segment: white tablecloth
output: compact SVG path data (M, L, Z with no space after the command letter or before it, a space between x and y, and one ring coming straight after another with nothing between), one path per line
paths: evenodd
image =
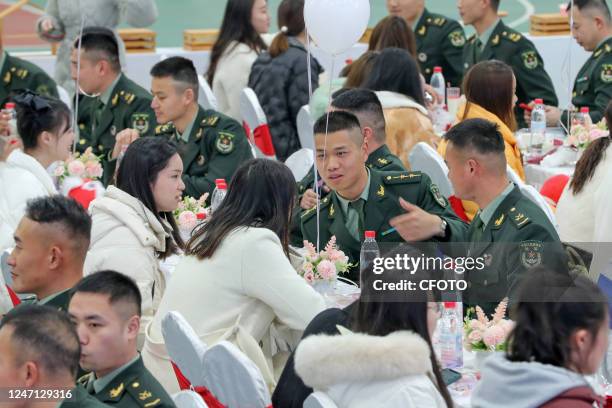
M547 167L540 165L528 164L524 166L525 175L526 179L526 183L532 185L538 190L539 190L544 182L549 178L556 175L563 174L567 175L571 177L574 172L574 166L569 166Z

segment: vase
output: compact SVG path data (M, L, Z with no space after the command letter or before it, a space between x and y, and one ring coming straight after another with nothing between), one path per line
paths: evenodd
M498 355L502 355L506 352L502 351L489 351L477 350L479 351L474 351L475 355L474 365L476 370L481 371L484 363L486 359L492 356Z
M319 293L323 295L326 294L333 294L335 290L336 282L335 278L334 280L321 280L313 282L312 287Z

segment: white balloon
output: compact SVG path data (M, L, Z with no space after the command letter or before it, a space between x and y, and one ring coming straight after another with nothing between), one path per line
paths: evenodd
M313 39L318 47L332 55L336 55L349 49L361 38L367 28L370 16L370 0L306 0L304 8L305 23L309 34Z

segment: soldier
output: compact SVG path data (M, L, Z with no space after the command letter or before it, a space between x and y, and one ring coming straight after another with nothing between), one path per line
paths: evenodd
M376 231L378 242L396 242L402 240L397 232L391 231L391 218L403 213L405 209L415 207L409 202L421 207L419 223L412 228L410 241L420 241L434 238L446 240L455 234L462 236L467 227L452 211L436 185L432 184L428 176L419 172L382 172L374 168L369 169L364 164L367 158L368 147L361 131L358 119L349 112L330 112L329 121L324 115L314 125L317 167L324 181L332 191L320 203L319 228L320 244L325 245L332 236L336 236L338 246L349 256L351 264L358 265L362 238L366 230ZM301 217L303 238L315 244L317 237L316 207L303 213ZM348 277L358 283L358 268L352 268Z
M465 239L468 244L467 255L472 258L483 257L486 269L468 272L469 290L464 296L464 302L470 305L481 305L486 312L492 312L497 303L508 295L513 301L514 291L523 275L531 269L544 263L561 273L567 269L564 252L555 229L543 211L534 203L523 195L518 187L507 179L504 142L496 124L482 119L469 119L453 127L445 136L448 142L445 159L448 165L450 179L457 197L476 202L480 208L470 226Z
M88 394L82 386L74 384L81 352L78 335L67 315L50 307L40 307L32 305L24 305L14 309L6 314L0 323L0 395L3 400L2 406L10 408L50 407L67 408L97 408L107 406ZM10 389L15 393L19 390L45 390L53 392L40 399L32 398L11 398Z
M8 265L12 268L13 288L19 294L34 294L35 298L28 300L33 303L50 306L67 312L69 299L69 291L83 276L83 267L90 241L91 227L91 219L84 208L72 199L58 195L49 197L43 197L29 201L25 213L14 234L15 247L8 258Z
M58 97L57 86L53 80L40 68L32 63L10 55L2 47L2 43L0 39L0 107L4 107L5 103L10 100L10 96L15 90L28 89L41 95L47 96Z
M568 5L568 11L572 12L574 21L573 34L577 42L587 51L592 51L591 55L579 72L574 83L572 98L572 103L576 108L589 107L591 118L595 123L603 119L606 107L612 96L612 20L610 10L604 0L574 0L574 10ZM557 126L560 120L564 125L568 123L568 110L560 110L555 105L546 107L546 114L547 124L551 126Z
M88 27L80 38L75 41L71 59L71 73L74 80L78 79L79 89L86 95L79 95L78 125L79 131L79 140L76 148L81 152L92 146L94 154L101 156L104 170L103 182L106 186L113 178L117 159L123 148L137 136L153 135L156 124L154 115L150 106L152 97L147 91L125 76L121 71L117 41L110 29L99 27Z
M75 286L69 307L69 315L76 328L82 348L80 362L81 368L92 372L82 377L77 381L83 385L89 394L106 404L118 407L174 407L172 400L159 383L144 366L142 359L137 350L137 339L140 328L141 304L141 296L138 288L132 279L114 271L101 271L88 276Z
M546 104L556 106L558 100L551 80L544 68L543 60L532 42L516 31L506 26L497 14L500 0L458 0L459 12L465 24L473 25L477 33L470 37L464 49L464 63L465 71L477 63L485 60L496 59L504 62L512 67L517 82L516 93L519 103L528 103L537 98L543 99ZM517 106L514 111L521 127L525 126L523 109Z
M417 46L417 56L422 73L425 77L426 82L429 83L435 66L442 66L445 79L453 86L460 86L463 73L463 49L466 42L464 31L458 22L442 15L431 13L425 8L425 0L387 0L386 3L389 14L399 16L405 19L413 30L415 34Z
M215 180L222 178L229 181L240 164L253 157L249 142L243 128L237 121L213 110L206 110L198 105L199 84L196 70L191 60L181 57L172 57L157 63L151 70L153 100L152 104L157 120L161 125L155 129L156 136L163 136L177 142L179 151L184 167L183 180L185 184L185 195L198 198L205 193L212 193L215 187Z

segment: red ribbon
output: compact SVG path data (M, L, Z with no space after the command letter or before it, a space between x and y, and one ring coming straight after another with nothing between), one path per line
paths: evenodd
M264 154L267 156L274 156L276 155L274 147L272 142L272 138L270 132L268 124L264 124L259 126L255 129L253 133L255 144L260 150Z
M6 286L7 290L14 307L18 306L21 302L19 298L13 290L7 285Z
M465 212L462 202L460 199L453 195L453 196L448 197L448 199L450 203L452 208L456 214L458 216L463 220L469 223L470 221L468 217Z

